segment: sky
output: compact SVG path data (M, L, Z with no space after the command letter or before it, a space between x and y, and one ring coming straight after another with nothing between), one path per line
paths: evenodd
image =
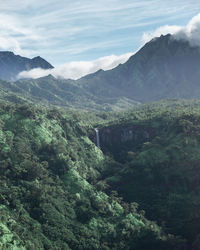
M8 50L20 55L30 57L40 56L44 58L58 69L55 74L62 74L66 78L78 78L84 74L94 72L100 68L107 69L113 68L118 64L124 62L142 46L146 42L154 36L158 36L162 33L172 32L176 32L188 26L192 19L200 13L200 0L101 0L39 0L0 0L0 50ZM33 74L40 76L43 72L38 73L38 71Z

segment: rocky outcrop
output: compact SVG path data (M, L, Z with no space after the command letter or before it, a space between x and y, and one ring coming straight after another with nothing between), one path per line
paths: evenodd
M144 126L132 124L128 124L130 125L125 125L113 126L107 127L100 129L100 138L102 145L114 145L119 144L126 143L131 141L136 143L144 141L146 141L155 134L155 129L151 127L143 125Z
M153 127L148 124L139 125L135 124L123 124L118 125L113 125L105 127L99 128L99 135L101 146L102 151L107 152L112 152L113 154L117 154L125 148L129 148L131 149L135 147L138 147L145 142L150 141L156 134L156 128ZM90 138L97 146L95 131L91 131L93 132L90 134Z

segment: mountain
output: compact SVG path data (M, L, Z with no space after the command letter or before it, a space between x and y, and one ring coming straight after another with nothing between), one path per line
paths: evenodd
M18 55L16 55L12 52L8 51L1 51L0 54L0 79L12 81L17 79L17 76L21 71L30 70L34 68L50 69L54 67L53 66L45 60L39 56L32 58L34 59L25 58L27 57L22 57Z
M191 47L187 41L180 40L176 40L170 35L165 35L154 39L146 44L134 55L125 63L111 70L106 71L100 70L92 74L90 74L78 80L62 79L57 79L50 75L37 79L25 79L10 83L0 82L0 86L2 90L11 92L20 95L24 98L28 98L34 102L44 104L79 108L84 109L108 111L126 109L138 104L147 102L156 101L163 99L176 99L180 98L191 99L200 99L200 47ZM15 77L18 72L26 69L35 67L52 68L52 66L39 57L31 59L16 56L10 52L2 52L1 56L5 55L6 62L11 62L9 67L15 65L22 65L16 70L14 66L9 74L4 68L0 68L0 76L4 75L3 79ZM17 64L16 60L22 62ZM0 60L0 63L4 61Z
M152 40L146 44L134 55L125 63L111 70L107 71L102 70L78 80L77 83L88 91L96 96L111 97L126 97L143 103L168 98L200 98L200 48L196 47L191 47L187 41L176 40L170 35L166 35Z
M15 81L0 80L0 249L26 250L31 249L63 249L92 250L96 249L115 250L198 250L200 245L200 164L200 100L166 100L137 106L138 103L167 98L200 98L199 78L200 52L198 47L190 47L187 42L174 40L172 36L168 35L154 39L148 43L125 63L109 71L100 70L76 81L72 80L57 79L50 75L39 79L26 79ZM52 68L45 60L39 57L31 59L17 56L10 52L3 52L0 62L6 69L0 68L6 79L15 78L18 71L37 67ZM133 108L122 112L90 112L93 111L109 111Z
M64 107L91 110L114 111L131 108L139 103L127 98L121 97L99 97L94 95L88 91L83 87L79 86L76 81L72 80L57 79L50 75L37 79L26 79L20 80L16 82L7 82L0 79L0 99L12 100L15 102L16 97L12 99L12 97L17 95L19 100L19 97L24 98L34 103L38 103L49 106L50 105Z

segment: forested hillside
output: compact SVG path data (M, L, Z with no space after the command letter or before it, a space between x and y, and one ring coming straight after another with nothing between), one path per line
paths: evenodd
M199 228L200 212L199 194L200 187L199 165L200 159L200 104L198 101L173 101L169 102L163 102L146 105L136 112L131 111L121 116L118 122L112 122L107 125L102 127L99 131L102 148L105 153L113 156L117 164L110 165L103 174L104 180L108 184L122 196L126 202L136 202L140 204L140 208L144 209L147 217L155 221L164 228L167 233L178 235L187 240L188 249L199 249L200 226Z
M200 250L200 12L200 1L122 0L101 1L23 0L0 0L0 158L0 250Z
M150 249L192 249L196 250L199 244L199 188L200 178L198 174L200 141L199 137L200 103L196 101L168 101L141 106L124 113L96 113L48 109L27 104L1 103L0 118L1 123L0 166L0 176L1 228L0 245L2 249ZM101 150L95 146L95 127L99 127Z
M142 208L135 202L125 202L117 194L113 188L107 185L103 173L115 166L116 162L112 158L103 154L88 137L93 129L94 123L103 124L109 118L104 114L93 115L86 112L80 116L78 112L43 108L25 104L13 104L3 102L0 106L0 214L0 249L117 249L185 249L185 240L169 234L155 223L145 218ZM117 113L111 120L117 119ZM113 170L113 176L116 172L117 169Z
M0 81L0 224L0 248L7 249L117 249L144 250L177 249L198 250L200 242L200 204L199 200L200 180L199 170L200 154L200 102L196 100L169 100L141 105L137 101L144 102L169 97L199 98L198 70L199 60L199 49L189 47L188 43L175 41L168 35L153 40L147 44L125 64L107 72L99 71L77 81L71 80L57 79L50 75L39 79L26 79L15 82ZM98 129L101 149L96 146L97 141L95 129ZM181 65L179 72L174 70ZM16 57L24 62L25 58ZM171 61L175 62L172 70ZM188 63L183 59L189 58Z

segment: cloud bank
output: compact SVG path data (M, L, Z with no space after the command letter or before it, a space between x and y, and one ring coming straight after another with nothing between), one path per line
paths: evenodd
M37 33L34 29L30 29L24 25L24 23L20 21L20 19L14 16L12 16L8 14L0 13L0 21L1 19L0 26L0 50L6 50L14 52L14 53L23 55L27 56L29 55L31 51L23 48L28 43L36 44L36 43L42 39Z
M193 17L185 27L181 26L171 26L167 25L160 27L154 31L148 33L144 33L142 37L142 42L145 43L149 41L153 38L158 37L161 35L172 34L175 39L178 40L185 40L189 42L191 46L200 46L200 12L199 14Z
M200 12L197 16L193 17L189 23L188 23L186 27L184 27L174 34L174 38L180 40L178 39L183 39L189 41L190 45L193 46L200 46Z
M46 76L50 74L57 78L73 79L77 79L80 78L85 75L96 72L100 69L107 70L111 69L115 67L121 63L125 63L130 57L134 53L128 53L118 56L114 55L102 57L98 59L91 61L76 61L64 64L53 69L51 69L45 70L40 68L36 68L29 71L24 71L19 73L18 77L19 79L24 78L31 78L35 79L37 78Z

